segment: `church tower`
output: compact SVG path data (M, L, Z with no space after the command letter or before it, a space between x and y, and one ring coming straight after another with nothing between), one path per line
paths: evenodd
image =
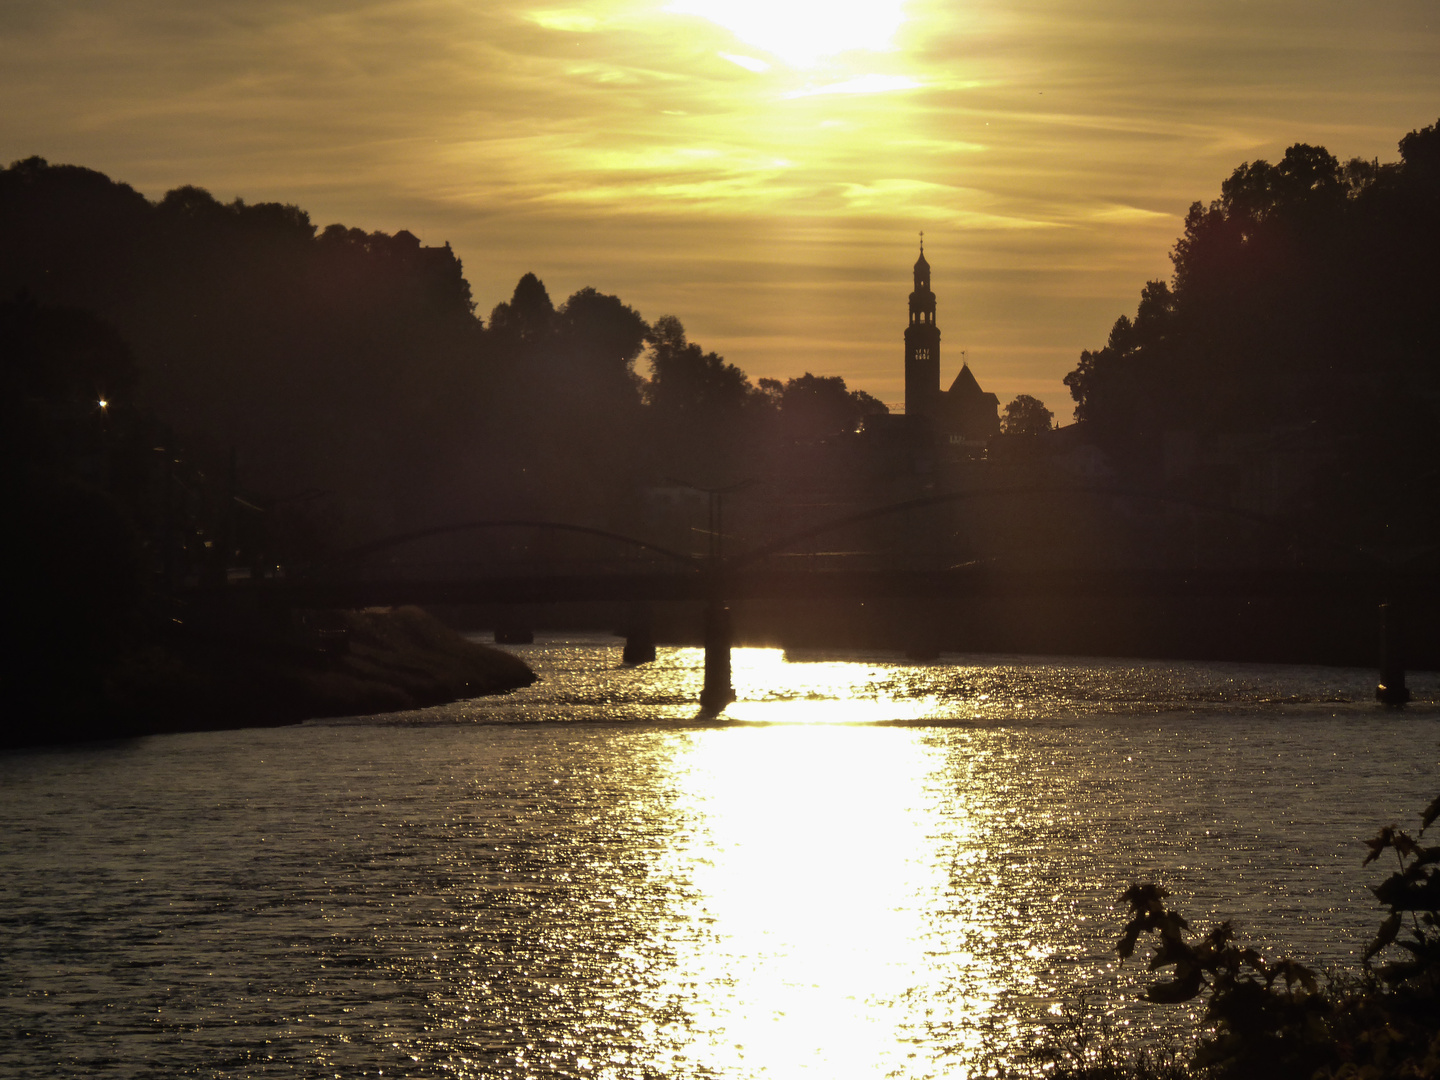
M939 359L940 333L936 323L936 298L930 287L930 267L923 254L923 236L922 232L920 254L914 266L914 289L909 298L909 323L905 331L905 414L933 418L937 415L940 398L940 372Z

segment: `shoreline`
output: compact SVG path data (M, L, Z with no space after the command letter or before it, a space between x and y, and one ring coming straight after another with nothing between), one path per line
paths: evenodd
M53 672L57 706L33 708L27 718L23 704L0 732L0 749L16 749L186 732L286 726L312 719L402 711L510 691L533 683L538 678L530 666L513 654L470 640L417 607L314 612L299 626L282 631L261 627L233 612L205 613L184 622L177 620L122 654L101 674L97 685L70 702L63 701L67 672Z

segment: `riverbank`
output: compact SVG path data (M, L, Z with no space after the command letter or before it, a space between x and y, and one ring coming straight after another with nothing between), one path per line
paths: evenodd
M0 729L0 746L14 747L131 737L161 733L286 725L321 717L373 714L422 707L507 691L533 683L535 675L528 665L509 653L470 641L417 607L313 612L280 631L227 612L176 619L123 653L85 687L74 675L57 669L50 707L18 708Z

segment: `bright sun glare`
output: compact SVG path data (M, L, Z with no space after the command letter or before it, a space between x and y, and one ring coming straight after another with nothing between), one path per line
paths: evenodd
M793 67L809 68L825 57L852 50L882 50L890 47L892 38L904 20L903 0L694 0L672 0L670 11L700 16L733 32L738 38L777 57Z

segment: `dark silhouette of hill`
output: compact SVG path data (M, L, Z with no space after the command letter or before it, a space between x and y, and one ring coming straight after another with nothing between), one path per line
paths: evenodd
M1066 380L1077 403L1076 417L1108 451L1116 467L1135 481L1156 485L1182 478L1198 490L1230 497L1240 483L1245 449L1267 442L1286 508L1318 531L1340 532L1356 543L1382 543L1391 550L1435 544L1440 486L1440 259L1440 124L1403 137L1398 163L1357 160L1342 164L1323 147L1295 144L1278 163L1243 163L1223 184L1217 201L1193 204L1172 254L1174 279L1145 285L1135 317L1118 318L1104 347L1084 353Z

